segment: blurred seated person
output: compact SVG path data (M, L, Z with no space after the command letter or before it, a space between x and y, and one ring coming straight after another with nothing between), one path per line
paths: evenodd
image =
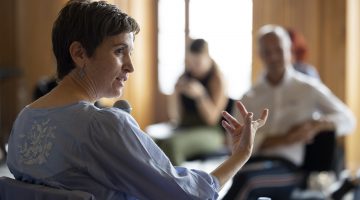
M265 107L269 108L270 112L267 125L256 136L253 156L240 172L234 177L232 186L223 200L253 200L260 196L267 196L273 200L282 199L290 199L290 195L293 189L303 182L298 172L304 161L304 152L306 144L311 143L315 136L321 132L328 131L335 131L338 136L351 133L355 126L355 119L350 109L334 95L326 86L316 79L294 70L291 61L291 42L285 29L279 26L271 25L265 25L258 31L258 52L264 66L264 72L257 83L243 96L241 100L249 111L256 113ZM234 116L240 116L236 112Z
M306 62L306 59L308 54L308 50L306 42L304 37L301 33L294 30L295 29L288 28L287 31L289 35L291 42L292 64L295 70L296 70L317 79L320 79L319 75L315 67L310 64Z
M221 124L233 138L232 155L228 158L211 173L174 166L149 136L142 131L136 121L129 113L117 108L97 108L93 103L101 98L112 98L121 96L127 80L134 69L132 58L135 36L140 30L137 22L115 6L102 1L78 0L70 0L61 10L53 26L52 33L52 45L57 64L57 76L60 80L57 86L47 94L26 106L19 114L13 126L9 141L9 149L7 163L9 169L16 179L30 183L44 185L67 190L79 190L93 194L96 200L170 199L174 200L193 199L204 199L213 200L217 199L219 190L244 164L249 158L252 150L255 133L266 121L268 110L263 111L260 119L253 121L253 114L248 112L241 102L237 102L237 108L247 121L240 123L227 112L222 112L224 119Z
M170 98L169 107L169 112L170 120L175 126L174 134L168 139L159 142L160 146L168 156L174 165L179 165L187 159L198 154L208 153L216 151L224 147L224 135L220 125L221 113L225 108L228 101L225 86L225 81L215 61L209 55L208 43L203 39L194 39L189 46L189 53L187 56L185 71L179 78L176 83L174 93Z
M33 95L33 100L35 100L43 96L49 92L54 88L56 87L58 83L57 82L56 77L50 77L48 78L44 78L39 81L38 82L34 90Z

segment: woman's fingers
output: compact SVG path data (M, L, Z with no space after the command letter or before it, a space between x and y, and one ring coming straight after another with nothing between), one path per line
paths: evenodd
M253 113L249 112L246 116L245 120L245 124L243 126L243 131L242 129L243 137L244 141L248 141L247 142L251 141L251 139L255 133L255 132L252 131L253 121Z
M254 121L252 121L252 124L255 129L257 129L263 126L266 122L268 115L268 111L269 113L268 109L264 109L262 112L261 117L258 119Z
M233 134L234 130L234 129L229 123L224 120L222 120L222 125L225 129L227 133Z
M253 120L253 114L252 112L248 112L243 104L239 101L237 101L236 104L240 112L244 119L245 124L241 125L234 117L227 112L225 111L222 112L222 116L226 119L222 122L223 127L227 130L227 132L233 133L238 128L243 126L247 127L246 129L251 127L255 128L255 130L263 126L266 122L269 113L269 109L264 109L261 114L260 118L254 121Z
M256 120L258 123L258 127L256 128L260 128L261 127L266 123L269 112L269 111L268 109L264 109L262 112L261 117L260 115L260 119Z
M253 114L254 113L250 112L246 115L246 119L248 123L251 123L253 119Z
M261 119L265 121L266 121L268 116L269 111L270 110L266 108L266 109L263 110L260 118Z
M228 113L228 112L224 111L222 112L222 116L226 119L227 123L233 127L234 128L238 128L240 125L238 121L232 116Z
M236 106L238 109L240 113L244 120L245 118L246 120L246 117L248 113L247 109L245 107L242 103L241 101L236 101Z

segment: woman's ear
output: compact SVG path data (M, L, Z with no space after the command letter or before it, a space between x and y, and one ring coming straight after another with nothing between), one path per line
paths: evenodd
M71 57L75 65L75 67L83 67L85 63L85 59L87 58L87 55L85 50L80 42L76 41L75 41L70 44L69 51Z

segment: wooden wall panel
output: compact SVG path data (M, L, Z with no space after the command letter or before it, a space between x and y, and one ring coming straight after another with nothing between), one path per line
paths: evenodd
M0 34L0 68L4 70L16 70L17 68L16 64L15 49L16 44L15 35L16 30L15 29L15 2L7 0L0 0L0 17L1 21ZM19 76L5 76L7 77L0 76L4 78L0 80L0 145L4 143L10 131L13 121L16 116L17 112L17 92L16 87L19 82Z
M347 159L348 167L353 171L360 169L360 150L359 146L360 136L360 125L359 127L360 119L360 56L360 1L356 0L347 0L347 9L346 36L346 77L345 81L346 87L346 96L345 94L346 101L355 114L358 120L357 127L355 133L348 137L346 141Z
M4 0L0 0L0 18L2 22L0 29L0 67L6 66L9 67L14 66L15 60L15 36L14 38L15 32L15 2L13 1Z
M113 0L112 2L110 1L107 2L113 3L113 4L118 6L119 9L125 12L128 12L129 10L129 1L127 0Z
M2 137L5 142L7 140L6 139L10 133L12 126L13 123L16 117L19 110L18 104L17 104L19 101L18 96L18 92L17 88L19 87L20 81L18 76L14 77L12 77L5 80L0 81L0 102L1 106L0 111L0 143Z
M16 26L17 30L16 34L17 44L17 51L16 55L17 59L17 65L23 70L24 78L23 92L26 92L23 96L25 105L32 100L32 93L37 82L44 77L54 75L56 70L56 63L52 52L51 37L51 32L53 23L57 16L61 8L67 1L63 0L50 1L46 0L33 0L31 1L17 0L16 12L17 16Z
M133 56L133 63L136 71L130 76L130 80L127 88L125 88L127 91L126 95L133 106L134 110L133 115L138 121L141 127L143 128L154 122L154 118L156 110L154 106L156 96L155 96L157 80L157 75L156 64L157 60L156 47L157 29L155 25L156 23L156 5L155 0L149 0L145 1L141 0L132 0L129 6L129 14L136 19L140 26L141 31L137 36L135 42L135 48Z
M323 0L320 9L319 13L321 13L319 20L320 29L319 30L319 39L320 43L319 50L319 72L321 76L322 80L339 98L345 101L345 83L346 77L345 73L346 69L345 55L346 35L346 1L340 0Z

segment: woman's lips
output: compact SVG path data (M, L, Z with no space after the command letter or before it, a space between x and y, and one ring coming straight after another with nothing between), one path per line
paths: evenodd
M126 80L123 78L117 77L116 80L119 84L122 88L123 87Z

